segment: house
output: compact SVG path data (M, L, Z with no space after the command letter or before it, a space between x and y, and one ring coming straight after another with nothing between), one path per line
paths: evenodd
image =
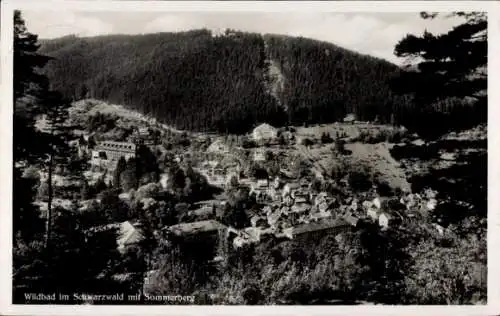
M253 161L257 162L266 161L266 153L265 149L262 148L258 148L254 150L253 155Z
M444 227L438 224L433 224L433 225L436 229L438 231L439 235L443 236L444 234Z
M356 115L353 113L347 115L345 115L347 116L343 119L344 123L349 123L354 124L354 123L356 120Z
M296 193L294 200L294 204L296 205L300 205L309 204L308 198L309 196L301 192L302 193Z
M230 150L229 146L225 144L223 140L219 139L215 141L207 148L206 152L209 153L224 154L229 152Z
M295 190L297 191L292 191L292 195L291 193L292 198L294 198L295 202L301 201L300 202L301 204L304 199L307 202L311 201L310 200L310 194L305 190Z
M344 217L344 220L348 223L354 227L356 227L358 224L359 220L360 219L351 215L348 215Z
M269 181L265 179L261 179L257 180L257 184L256 182L257 187L262 188L268 188L269 186Z
M376 207L378 209L382 208L381 207L381 202L380 198L376 197L378 198L376 198L372 201L372 205Z
M251 138L255 141L259 143L266 142L274 141L277 140L278 130L270 125L266 123L265 123L256 127L252 132Z
M215 220L207 220L203 221L199 221L190 223L182 223L167 227L166 232L172 236L173 240L182 240L183 243L194 248L206 251L205 255L210 258L214 258L218 255L225 257L228 245L227 240L228 228L224 225Z
M378 220L378 210L374 208L371 208L367 209L367 216L371 218L374 221Z
M267 206L262 207L264 208L262 209L264 214L269 214L273 212L273 209L269 206L265 205Z
M120 224L118 237L117 239L118 249L120 253L124 253L129 246L134 245L138 243L144 239L144 237L138 225L134 225L128 221L126 221Z
M256 190L252 192L255 196L256 202L260 204L264 204L268 202L269 202L269 198L266 192L267 191L261 190Z
M350 230L352 227L352 225L341 219L325 219L315 222L307 223L296 226L286 235L293 237L290 239L295 239L315 241L327 235L336 235L343 232Z
M140 127L137 129L137 133L139 136L146 137L150 136L150 132L148 127Z
M267 189L267 194L273 201L278 202L281 200L281 192L277 189L272 186Z
M120 253L124 254L129 247L136 244L140 242L144 237L141 231L139 224L133 224L128 221L120 223L116 223L92 227L84 232L91 235L98 233L107 232L114 230L118 231L117 232L117 249Z
M282 183L281 184L281 180L279 176L275 177L275 178L272 184L272 185L275 189L279 189L280 188Z
M274 227L275 227L279 220L281 215L280 212L275 212L267 215L267 222L269 226Z
M327 212L329 208L329 207L325 200L324 202L322 202L318 205L317 205L319 213L320 212Z
M290 171L282 168L281 167L279 173L281 177L281 178L285 179L289 179L288 180L295 178L293 176L293 173Z
M188 211L188 215L193 216L197 218L204 217L204 218L209 217L213 215L215 215L215 208L214 206L210 206L206 205L208 206L203 206L194 210Z
M296 191L300 188L300 184L294 182L292 183L287 183L284 187L282 192L282 196L284 197L288 195L294 197Z
M297 204L294 204L291 208L291 213L299 213L297 214L308 212L311 208L311 206L305 203L301 203Z
M139 143L147 145L151 145L155 143L150 130L149 127L145 126L140 126L142 127L135 128L133 133L130 138L131 141L135 143Z
M380 227L381 226L384 230L391 226L397 225L401 222L402 218L396 214L390 214L386 212L382 212L379 216L378 222Z
M283 197L282 196L282 201L283 205L288 206L292 206L294 202L294 200L291 196L287 195Z
M391 220L392 220L393 217L390 214L386 213L381 213L378 221L380 226L384 228L388 228Z
M280 213L283 215L287 215L290 211L290 207L286 206L282 206L280 209Z
M326 203L327 197L328 199L328 194L325 192L320 192L319 194L314 197L314 205L319 205L323 203Z

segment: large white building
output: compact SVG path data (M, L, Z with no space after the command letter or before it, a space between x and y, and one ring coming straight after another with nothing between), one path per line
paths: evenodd
M95 149L92 154L92 158L100 157L101 159L105 159L109 161L116 161L123 157L127 160L131 158L135 157L136 151L136 145L132 143L120 142L108 141L104 141L99 144Z
M257 142L267 141L271 141L276 140L278 136L278 132L277 129L270 125L266 123L265 123L256 127L252 132L252 139Z

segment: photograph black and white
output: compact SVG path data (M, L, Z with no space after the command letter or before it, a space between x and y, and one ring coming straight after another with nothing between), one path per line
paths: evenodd
M406 12L297 12L187 11L183 12L15 9L10 14L13 25L13 101L12 222L12 305L487 305L487 214L488 13L484 11L437 11L430 9Z

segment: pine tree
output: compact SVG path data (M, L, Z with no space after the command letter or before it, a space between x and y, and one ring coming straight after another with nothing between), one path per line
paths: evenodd
M70 160L70 151L69 142L74 135L72 134L71 127L67 125L69 114L68 115L69 102L62 97L58 92L51 91L47 91L42 104L42 108L46 116L47 125L46 132L40 140L44 142L47 158L44 165L48 173L48 203L47 220L46 247L50 247L52 212L53 190L52 184L53 182L54 169L58 166L68 165Z
M422 36L406 35L395 47L395 55L409 59L409 70L403 72L391 83L396 94L412 94L417 107L416 112L409 113L409 121L418 121L417 115L428 121L424 124L430 129L454 124L458 121L456 117L450 116L437 115L433 114L439 111L439 102L448 102L454 99L461 100L462 104L472 104L469 119L486 121L487 100L487 24L486 13L482 12L455 12L445 17L463 17L465 21L448 32L441 35L434 35L426 31ZM433 13L421 13L422 19L436 19L441 14ZM447 122L443 118L448 118Z
M14 38L13 55L14 69L13 73L14 97L14 117L13 126L14 160L17 162L38 162L40 158L40 154L39 143L33 141L37 137L37 132L34 126L35 119L37 115L41 114L41 110L38 104L38 100L44 93L48 85L48 79L38 71L51 59L38 53L39 45L37 42L37 35L28 32L19 10L14 11Z
M122 172L126 170L127 166L127 164L123 156L118 160L116 167L114 171L113 180L113 185L115 188L119 188L120 186L120 177Z

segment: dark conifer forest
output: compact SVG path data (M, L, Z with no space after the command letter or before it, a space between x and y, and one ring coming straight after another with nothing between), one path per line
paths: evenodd
M355 112L360 120L373 120L377 115L382 122L389 122L391 113L408 103L408 98L392 95L389 80L399 73L399 68L389 62L353 52L328 43L308 39L274 35L261 35L229 31L225 36L213 37L209 30L196 30L182 33L162 33L142 35L117 35L82 38L70 36L42 42L41 52L54 58L45 69L54 89L62 91L65 96L75 99L90 97L126 105L182 129L239 133L245 133L256 124L265 121L275 125L332 122L342 120L346 113ZM278 87L276 72L283 79Z

